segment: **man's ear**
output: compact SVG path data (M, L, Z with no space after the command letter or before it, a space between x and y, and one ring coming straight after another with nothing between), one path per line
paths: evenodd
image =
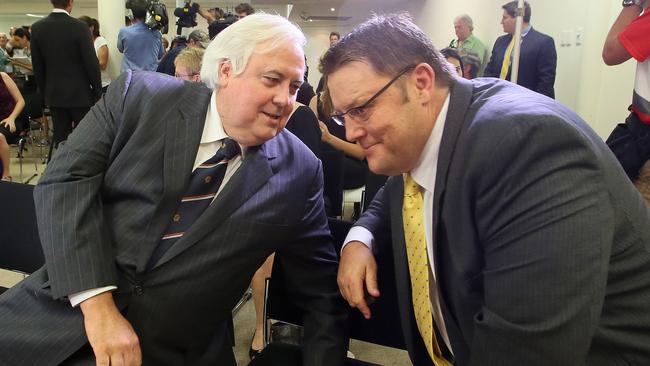
M427 103L431 98L433 98L435 86L435 72L429 64L423 63L419 63L415 68L412 74L412 78L414 79L414 84L416 91L416 97L418 101Z
M225 60L220 63L218 67L219 85L220 87L224 87L228 85L229 80L233 78L233 72L231 63L229 60Z

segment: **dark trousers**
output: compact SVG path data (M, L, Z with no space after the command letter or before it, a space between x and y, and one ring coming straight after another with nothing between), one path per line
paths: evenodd
M644 123L639 120L635 113L631 113L626 119L625 124L618 124L607 139L606 142L609 147L617 158L628 176L632 180L636 179L642 166L650 159L650 125Z
M74 107L70 108L60 107L50 107L53 123L53 142L56 147L59 143L66 140L68 136L72 131L74 127L76 127L90 109L90 107Z

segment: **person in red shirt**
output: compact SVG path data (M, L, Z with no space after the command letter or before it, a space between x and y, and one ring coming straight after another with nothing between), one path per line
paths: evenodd
M650 12L647 11L650 1L644 0L624 0L621 12L611 28L605 42L602 54L604 62L608 65L618 65L632 58L638 61L632 103L629 108L631 112L624 124L618 124L607 140L607 144L617 157L626 173L639 189L650 205L650 140L650 36Z

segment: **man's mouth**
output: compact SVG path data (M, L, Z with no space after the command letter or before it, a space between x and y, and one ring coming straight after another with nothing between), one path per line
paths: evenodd
M281 115L279 114L271 114L273 113L261 112L270 118L273 119L279 120L281 117Z

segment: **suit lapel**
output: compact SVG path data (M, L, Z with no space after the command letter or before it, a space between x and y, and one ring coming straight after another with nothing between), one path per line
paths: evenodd
M168 250L153 268L160 266L198 242L210 232L216 229L220 224L224 223L235 210L240 207L264 185L274 173L269 162L273 157L267 147L274 142L267 142L267 144L257 147L249 148L247 152L246 157L237 171L227 183L214 201L191 227L183 237Z
M434 255L436 278L438 282L438 288L441 292L439 298L443 316L447 330L450 335L450 340L453 332L457 333L458 326L456 321L449 309L445 301L446 297L442 290L440 283L442 281L440 268L445 265L439 261L442 246L453 246L453 243L444 242L439 234L440 219L445 202L444 201L449 170L461 131L465 128L465 116L472 98L473 86L471 82L464 79L456 79L450 89L450 100L448 112L445 120L445 124L438 158L436 178L433 201L433 225Z
M138 260L138 271L143 271L146 267L149 258L158 244L164 231L168 225L173 211L177 206L188 183L202 134L207 110L211 95L209 89L199 88L193 86L190 90L186 89L184 94L179 98L178 102L165 119L165 133L163 163L163 189L162 200L152 217L152 223L149 228L147 237L152 239L151 245L142 246L142 252Z

